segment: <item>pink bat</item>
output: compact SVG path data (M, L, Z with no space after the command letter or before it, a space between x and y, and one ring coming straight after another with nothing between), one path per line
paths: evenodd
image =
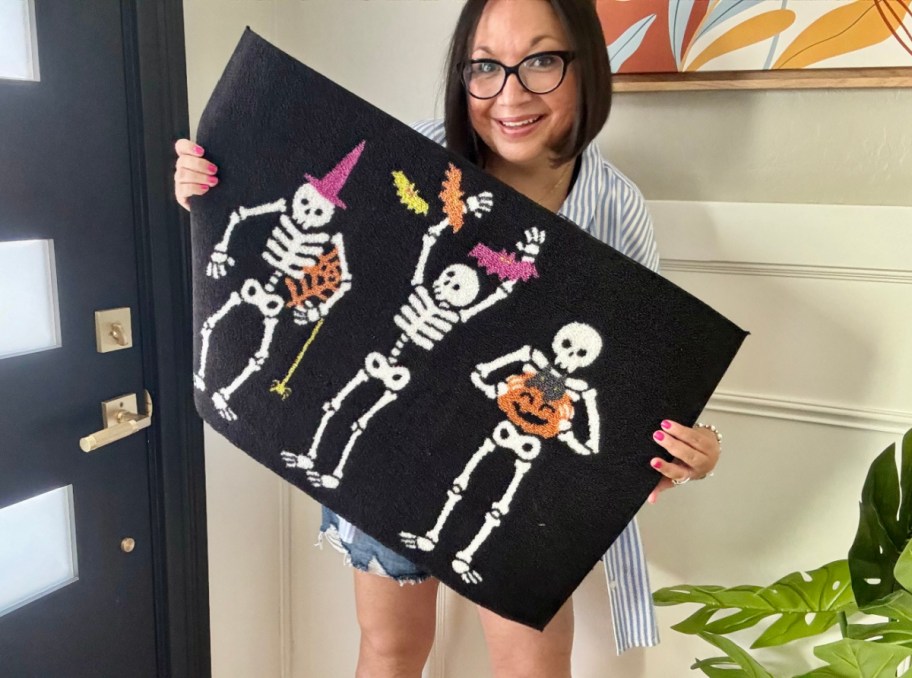
M518 280L527 281L531 278L540 276L533 262L523 261L516 261L516 255L503 250L496 252L484 244L478 243L468 255L477 259L479 265L485 268L487 274L497 274L501 280Z

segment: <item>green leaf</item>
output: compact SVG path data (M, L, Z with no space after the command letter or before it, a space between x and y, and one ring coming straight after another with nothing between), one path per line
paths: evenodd
M749 674L727 655L723 657L714 657L696 661L690 668L692 670L701 670L704 674L710 678L747 678Z
M722 636L710 633L703 632L698 635L705 640L725 652L737 666L741 667L744 671L742 675L746 678L773 678L775 677L760 664L745 650L729 639Z
M912 648L912 626L906 622L893 620L884 623L866 624L851 624L847 625L846 637L854 639L901 645Z
M813 670L795 678L895 678L898 666L908 657L912 655L912 649L886 644L875 643L853 639L843 639L836 642L815 647L814 652L817 657L828 662L827 666Z
M906 547L912 526L912 429L904 435L899 472L897 472L895 457L895 445L891 445L878 456L870 466L862 491L858 529L848 557L853 587L858 606L863 609L902 588L893 571ZM900 567L900 575L909 580L906 562Z
M663 606L694 602L703 606L686 619L673 627L677 631L690 634L726 634L752 627L765 618L778 615L778 619L759 637L752 647L765 647L784 644L793 640L822 633L838 622L838 613L842 611L855 612L847 562L841 559L809 573L793 572L767 587L741 586L726 589L718 586L678 586L661 589L654 594L655 604Z
M879 615L904 622L907 624L912 624L912 594L902 588L880 599L871 602L861 610L867 614Z
M898 584L907 590L912 590L912 541L908 541L897 561L893 571L894 577Z

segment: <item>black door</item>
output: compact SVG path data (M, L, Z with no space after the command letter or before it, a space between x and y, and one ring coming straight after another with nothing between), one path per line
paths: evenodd
M164 153L175 135L162 124L170 115L147 115L154 102L172 101L160 91L175 66L160 59L161 45L143 45L143 10L129 2L37 0L30 10L38 81L0 79L0 260L7 268L0 276L0 296L15 300L0 311L0 676L54 678L202 675L205 660L191 673L188 645L186 600L175 604L174 595L194 586L204 592L205 567L195 567L204 545L187 526L187 502L201 504L186 488L201 481L199 449L187 449L187 426L199 428L184 403L191 393L185 380L162 375L162 368L190 371L169 353L166 367L159 362L168 340L182 344L186 294L163 304L154 296L169 268L181 262L180 246L169 245L180 228L172 205L165 206ZM115 435L88 437L104 428L100 403L114 399L112 411L129 409L128 395L138 396L135 416L121 414ZM157 28L144 35L180 40L182 68L182 34L153 14ZM155 405L149 423L145 390ZM181 291L181 279L169 281L171 292ZM96 311L122 310L96 320ZM193 634L209 627L198 618ZM180 518L168 525L169 510ZM101 353L98 342L114 349ZM174 642L174 628L184 635Z

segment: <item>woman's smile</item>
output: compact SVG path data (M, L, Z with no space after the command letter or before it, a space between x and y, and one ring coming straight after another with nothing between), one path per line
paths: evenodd
M527 136L540 127L539 123L546 117L543 113L539 115L529 115L495 119L502 134L509 138L515 138Z

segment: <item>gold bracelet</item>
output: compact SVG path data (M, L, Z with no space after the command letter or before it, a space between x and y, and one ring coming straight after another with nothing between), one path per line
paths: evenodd
M701 423L697 422L699 423L694 424L694 428L702 428L707 429L714 434L719 445L720 453L721 455L722 443L722 435L714 425ZM714 475L712 471L706 475L702 477L695 479L701 480Z

